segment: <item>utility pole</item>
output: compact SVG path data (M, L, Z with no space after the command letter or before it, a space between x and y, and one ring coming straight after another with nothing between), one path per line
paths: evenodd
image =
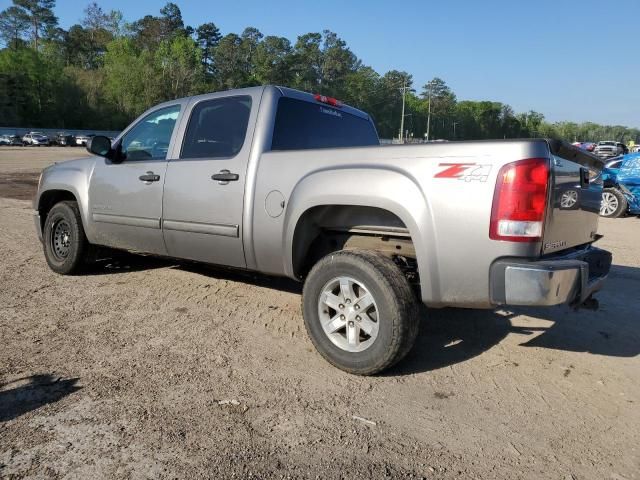
M407 87L406 83L406 79L405 79L403 84L402 91L402 106L401 121L399 135L399 139L401 143L404 143L404 129L405 107L405 99Z
M429 86L428 105L428 119L427 124L426 141L429 142L430 128L431 108L431 101L432 85L432 81L430 81L428 85Z

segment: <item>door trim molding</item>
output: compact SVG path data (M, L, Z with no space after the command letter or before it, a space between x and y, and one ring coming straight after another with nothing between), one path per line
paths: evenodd
M160 229L160 218L152 218L138 217L119 215L99 213L93 213L92 218L94 222L115 224L147 228Z
M169 230L192 233L196 233L214 235L238 238L239 236L239 225L225 224L214 224L194 222L190 222L171 220L163 220L162 227L165 230Z

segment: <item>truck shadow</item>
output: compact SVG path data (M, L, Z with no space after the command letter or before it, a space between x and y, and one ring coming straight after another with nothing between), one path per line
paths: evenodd
M566 307L559 307L547 310L522 309L519 313L555 322L544 333L522 344L522 346L555 349L577 352L586 352L599 355L622 357L633 357L640 354L640 294L640 268L613 265L604 289L596 295L600 303L600 309L596 311L574 311Z
M566 306L543 308L510 307L496 310L446 309L422 309L422 320L416 345L404 360L396 367L388 371L387 375L402 375L428 371L463 362L483 353L499 343L510 334L522 335L525 339L519 346L553 349L617 357L633 357L640 354L640 323L637 319L640 311L640 268L614 265L603 290L596 295L601 304L598 311L574 310ZM97 268L96 274L106 274L169 267L176 268L215 279L241 282L264 288L302 294L302 284L286 278L273 277L246 271L225 269L212 266L182 261L119 253Z
M105 251L98 255L98 259L90 268L88 273L92 275L103 275L118 274L164 268L178 265L177 261L165 258L130 253L123 251Z
M239 269L234 269L176 259L135 254L122 251L114 251L107 254L93 265L89 273L93 275L103 275L118 274L164 268L174 268L205 276L217 280L226 280L247 283L255 286L299 294L302 294L302 284L285 277L274 277Z
M523 335L525 338L520 347L534 347L617 357L634 357L640 354L640 323L638 315L640 311L640 268L613 266L604 290L597 294L600 304L599 311L574 310L566 306L543 308L512 308L492 311L453 309L432 310L424 309L419 335L415 345L404 361L389 371L385 375L405 375L434 370L463 362L483 353L498 344L509 334Z
M63 379L47 374L37 374L29 377L16 380L4 385L0 384L0 422L5 422L16 418L24 414L37 409L47 404L54 403L66 396L82 388L77 385L78 378Z

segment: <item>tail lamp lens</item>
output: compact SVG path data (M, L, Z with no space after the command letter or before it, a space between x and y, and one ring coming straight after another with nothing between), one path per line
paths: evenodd
M493 202L489 235L491 239L518 242L533 242L540 241L542 237L547 198L549 179L549 160L542 158L535 158L522 160L504 165L499 172Z

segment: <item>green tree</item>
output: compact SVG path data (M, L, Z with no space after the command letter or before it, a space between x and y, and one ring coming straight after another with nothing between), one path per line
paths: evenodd
M322 50L321 52L322 36L320 33L310 33L299 36L294 46L294 51L292 57L292 70L294 74L294 86L303 90L310 91L318 91L321 84Z
M215 50L214 57L214 62L216 70L216 79L215 84L217 88L226 89L238 88L250 85L248 73L246 53L243 47L243 41L241 37L235 34L228 34L221 39Z
M213 74L214 70L213 62L214 50L222 37L219 30L215 24L211 22L209 22L199 26L196 30L196 40L199 47L202 51L202 60L206 74Z
M429 127L430 138L440 138L445 139L453 137L453 130L452 126L455 121L455 113L457 98L445 81L437 77L435 77L423 86L421 96L424 102L424 109L429 116L429 103L431 103L431 121Z
M383 75L380 80L377 92L378 101L372 107L371 114L376 118L379 135L384 138L391 138L398 136L402 112L402 90L404 86L411 90L413 83L412 76L408 73L403 71L391 70ZM405 107L405 115L411 113Z
M47 34L48 30L54 28L59 21L52 11L55 6L55 0L13 0L15 5L23 10L25 15L29 22L31 29L31 37L35 50L38 50L40 39Z
M202 92L263 84L278 84L333 96L368 112L374 120L379 133L384 139L397 136L400 125L404 91L405 107L404 128L418 138L424 135L431 110L430 134L432 138L463 139L530 137L559 137L570 141L629 140L640 142L640 130L617 125L565 122L550 123L538 112L515 113L509 105L490 101L460 101L443 79L433 78L417 95L412 88L412 76L406 72L392 70L381 76L371 67L365 66L337 34L328 30L300 35L293 44L285 37L263 35L257 28L249 27L238 34L229 33L223 37L214 23L204 23L195 31L185 23L177 3L165 3L157 16L149 15L127 23L119 11L104 11L96 1L90 1L80 22L66 30L59 27L54 12L55 0L13 0L13 5L0 12L0 85L0 122L28 126L121 128L147 108L161 101ZM32 40L32 49L25 40Z
M294 82L291 71L291 60L292 46L288 39L283 37L267 36L257 45L254 58L254 77L259 84L290 85Z
M139 48L154 51L157 47L164 39L165 29L164 22L160 18L149 15L146 16L132 23L129 27L132 37Z
M111 102L119 114L119 118L125 122L135 117L154 104L163 99L159 92L157 83L158 73L152 54L147 50L141 50L131 38L121 38L108 43L104 61L105 81L104 86L106 99Z
M195 41L189 37L178 36L173 39L164 41L156 52L156 61L160 69L161 94L163 98L178 98L198 93L203 81L203 70L201 58L202 54Z
M160 17L163 27L163 38L166 39L176 36L182 36L189 35L192 33L191 29L187 30L185 27L180 8L175 3L169 2L160 10L161 17Z
M0 38L2 38L7 46L14 49L18 49L23 43L24 36L29 29L30 21L28 15L23 9L16 6L12 6L0 12Z
M44 127L50 125L63 125L64 120L61 114L61 105L65 102L61 92L61 87L65 79L60 65L46 57L36 50L28 48L21 48L16 50L6 49L0 52L0 76L7 87L6 96L9 101L3 109L11 114L9 118L0 118L0 122L8 122L10 118L20 124L27 124L37 127Z
M321 54L320 73L320 85L323 91L336 96L341 96L345 89L344 86L347 76L354 72L360 66L360 62L347 46L345 42L341 39L333 32L326 30L323 33L323 42Z
M372 68L367 66L362 66L347 74L344 84L344 90L341 97L346 102L350 104L355 105L373 115L379 105L385 101L379 94L381 78L379 74Z

